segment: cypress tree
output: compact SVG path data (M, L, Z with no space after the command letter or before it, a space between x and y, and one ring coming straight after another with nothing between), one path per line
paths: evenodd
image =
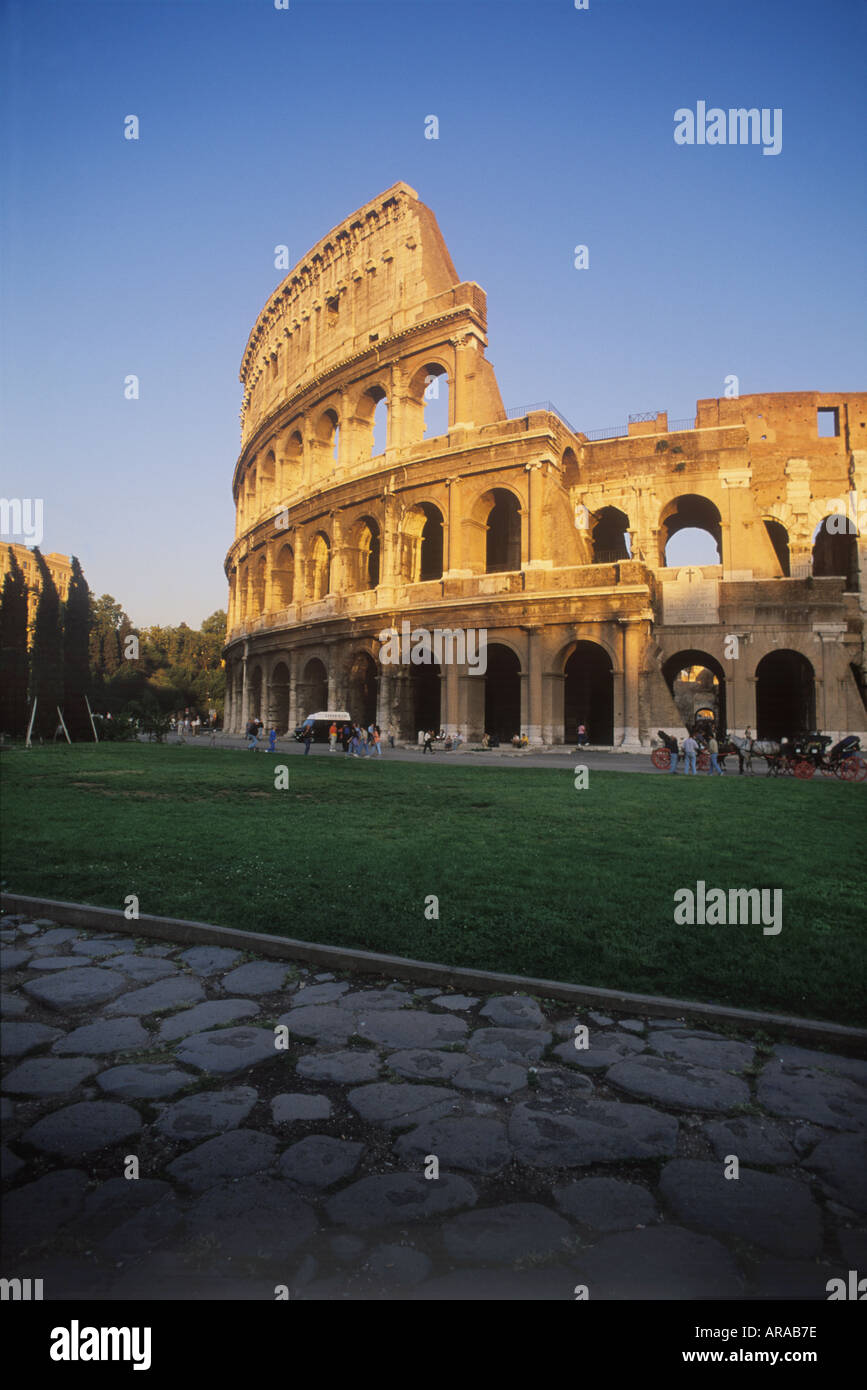
M90 663L91 595L77 557L72 556L72 573L66 601L63 607L63 643L64 717L70 736L74 740L93 737L85 699L91 693Z
M38 547L32 552L40 573L41 585L35 619L30 667L30 697L38 699L34 734L51 739L58 725L57 705L63 707L63 631L60 597L47 565Z
M9 547L10 567L5 576L0 601L0 731L14 737L23 736L26 732L28 709L28 590L25 578L13 550Z

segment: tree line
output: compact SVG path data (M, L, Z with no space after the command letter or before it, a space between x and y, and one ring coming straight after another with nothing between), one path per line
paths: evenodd
M123 736L137 725L160 736L173 713L198 712L204 720L212 709L222 718L225 688L222 654L226 631L226 614L221 609L205 619L198 631L187 626L135 628L120 603L107 594L97 598L91 593L78 559L72 556L72 572L66 600L62 601L45 559L37 547L32 551L41 580L32 631L28 628L29 594L26 579L12 549L0 596L0 732L12 738L25 736L34 698L37 703L32 736L52 739L58 726L58 706L72 740L93 739L87 701L98 720L99 737Z

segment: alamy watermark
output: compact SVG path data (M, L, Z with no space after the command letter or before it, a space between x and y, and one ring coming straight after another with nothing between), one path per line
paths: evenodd
M782 108L729 108L708 107L706 101L696 102L696 109L680 108L674 112L674 141L679 145L731 145L762 144L762 155L778 155L782 148Z
M487 667L487 629L435 629L413 628L409 620L402 620L400 633L396 628L383 629L379 634L381 646L379 657L381 664L415 665L444 664L468 665L470 675L485 675Z
M41 546L44 534L43 523L44 503L43 499L20 498L0 498L0 535L10 538L21 537L24 544L28 545Z
M727 890L720 888L707 888L704 880L698 880L694 891L689 888L678 888L674 894L674 922L679 925L763 925L763 935L778 935L782 928L782 889L734 888Z

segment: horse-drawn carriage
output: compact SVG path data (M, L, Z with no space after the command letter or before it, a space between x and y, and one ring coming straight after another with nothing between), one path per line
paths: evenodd
M767 764L767 775L793 775L802 780L810 780L818 770L825 776L834 776L845 781L867 781L867 757L860 750L860 741L857 735L848 735L829 748L831 738L813 731L777 740L752 740L724 734L719 737L719 762L723 768L726 755L738 756L740 771L752 772L752 757L757 756L764 758ZM651 760L656 769L670 771L672 757L676 758L678 753L677 740L660 729L657 734L662 746L653 750ZM703 749L698 755L697 766L700 771L707 771L710 765L709 754ZM695 735L701 744L701 731L695 730Z

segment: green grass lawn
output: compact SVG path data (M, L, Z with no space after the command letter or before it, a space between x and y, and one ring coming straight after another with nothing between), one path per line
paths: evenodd
M867 1023L862 855L867 786L788 779L648 776L591 771L589 789L575 790L572 771L430 760L430 764L345 760L342 756L288 757L289 788L274 790L275 757L238 751L147 745L103 745L8 751L2 754L4 885L7 890L121 908L128 893L138 895L141 913L179 916L324 943L380 950L432 961L786 1012L849 1023ZM674 923L674 892L704 879L709 887L783 888L782 932L766 937L758 925L680 926ZM427 895L439 897L439 921L423 915Z

